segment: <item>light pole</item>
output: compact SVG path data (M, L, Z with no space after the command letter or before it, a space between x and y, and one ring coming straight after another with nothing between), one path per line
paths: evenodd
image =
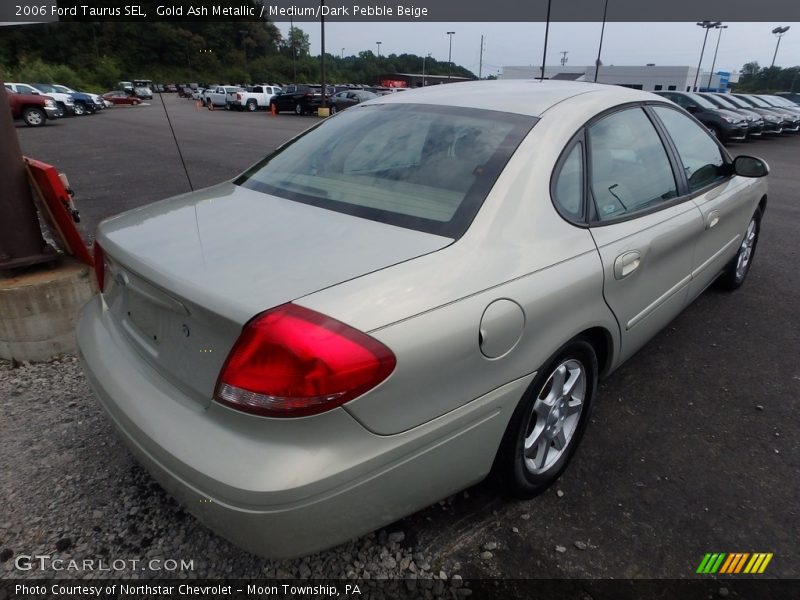
M777 41L775 52L773 56L772 63L770 68L774 67L775 62L778 50L782 36L790 29L790 26L786 26L782 27L778 27L772 30L772 33L776 35Z
M377 57L379 60L381 56L380 51L380 47L382 43L381 41L377 41L376 43L377 47Z
M296 53L296 51L294 35L293 18L290 13L290 43L292 51L293 78L293 83L297 83Z
M709 29L714 28L722 23L720 22L702 21L704 22L697 22L696 25L701 27L705 29L704 41L701 50L700 58L697 69L692 91L695 92L697 91L697 83L698 79L703 56L708 34Z
M427 56L423 56L422 78L422 86L425 87L426 85L426 59L431 57L431 53L428 53Z
M341 58L344 59L344 55L345 49L344 47L342 48L341 49Z
M707 87L707 91L711 90L710 89L716 60L720 42L722 30L728 28L728 26L722 25L718 25L714 28L719 29L718 38L712 63L711 70L709 75Z
M449 31L445 33L449 36L449 42L448 65L448 82L450 81L451 77L452 64L451 60L452 56L452 36L456 33L453 31Z

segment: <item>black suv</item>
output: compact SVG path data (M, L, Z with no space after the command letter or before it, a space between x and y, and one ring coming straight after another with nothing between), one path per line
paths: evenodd
M724 143L737 140L744 140L748 132L748 122L742 115L717 107L706 99L695 93L666 91L656 93L674 102L689 112L711 131L714 136Z
M317 110L322 105L322 87L319 85L296 84L298 85L290 85L284 88L273 97L270 103L270 109L276 112L287 111L291 111L298 115L308 114ZM329 87L326 97L326 104L330 104L331 91Z

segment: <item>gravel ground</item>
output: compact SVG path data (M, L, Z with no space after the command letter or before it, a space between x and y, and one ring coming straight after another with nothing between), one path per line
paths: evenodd
M406 586L416 586L435 595L460 588L459 565L417 552L405 542L405 532L389 528L303 559L275 561L258 558L235 547L202 526L161 489L137 463L121 443L93 397L76 357L63 357L48 363L16 365L0 360L0 434L0 471L3 475L0 504L0 578L72 577L81 579L119 576L140 579L160 577L201 578L315 578L358 579L404 578ZM193 560L193 571L155 571L128 563L124 571L38 570L21 571L14 568L16 555L46 555L65 560L103 559L108 568L113 560L137 560L146 565L151 560Z

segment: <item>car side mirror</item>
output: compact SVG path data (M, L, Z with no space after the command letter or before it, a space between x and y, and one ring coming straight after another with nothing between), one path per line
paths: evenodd
M694 104L689 104L691 105L687 105L686 110L691 113L693 113L698 112L699 108L698 106Z
M733 169L735 174L743 177L756 178L767 176L769 172L768 164L763 160L758 158L745 155L741 155L736 157L733 162Z

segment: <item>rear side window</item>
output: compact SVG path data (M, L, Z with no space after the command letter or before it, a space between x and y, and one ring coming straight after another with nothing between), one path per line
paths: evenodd
M596 122L588 128L590 176L590 182L599 220L603 221L619 218L635 212L652 208L677 196L677 186L666 150L652 123L640 107L616 112Z
M563 162L556 177L553 193L557 209L569 220L580 220L583 216L583 168L582 145L580 142L574 145Z
M289 199L391 224L450 237L461 237L512 154L536 121L535 117L486 110L409 104L379 104L345 111L296 139L251 169L234 182L239 185Z
M683 114L666 107L653 107L654 111L663 124L676 147L688 181L690 193L696 191L725 177L723 166L725 162L721 150L704 128Z

